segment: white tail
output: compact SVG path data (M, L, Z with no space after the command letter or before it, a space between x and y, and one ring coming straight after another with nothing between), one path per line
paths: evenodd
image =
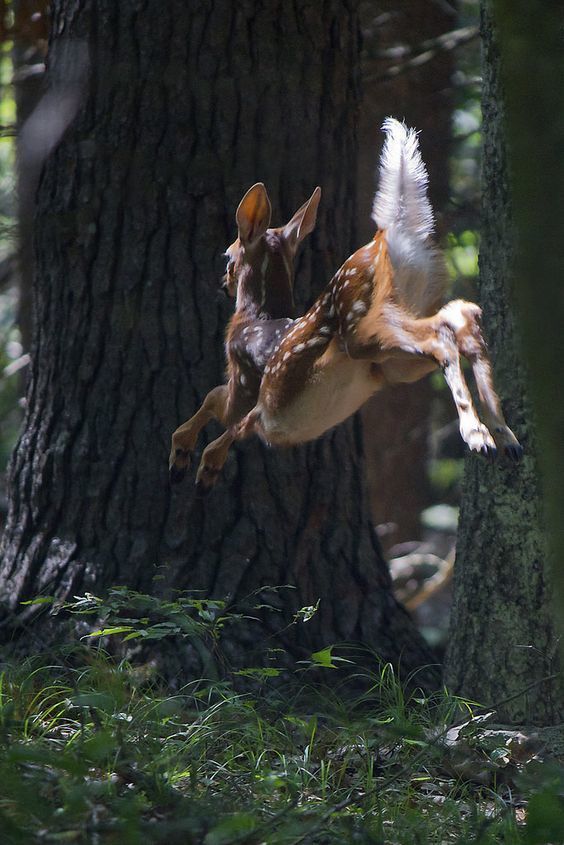
M396 273L394 284L398 296L416 316L425 316L434 312L444 293L447 277L444 261L433 245L434 216L427 194L428 174L419 149L418 136L415 130L392 118L387 118L383 125L386 136L380 163L379 185L373 204L373 217L380 230L384 230L390 258Z
M379 228L387 230L396 229L423 241L433 234L434 224L433 212L427 196L428 175L419 148L417 133L393 118L386 118L382 128L387 133L380 161L379 186L373 205L373 218Z

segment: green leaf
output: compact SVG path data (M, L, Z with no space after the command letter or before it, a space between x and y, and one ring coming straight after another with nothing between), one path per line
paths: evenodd
M121 625L123 626L118 626L99 629L86 635L88 637L97 637L113 635L120 633L129 632L133 630L133 626L129 625Z
M76 707L93 707L101 710L105 712L112 712L115 707L115 702L114 697L104 692L90 692L88 693L80 693L74 696L70 700L72 705Z
M234 674L246 677L252 677L258 679L265 679L269 677L276 677L281 674L281 670L273 667L258 667L254 668L250 668L242 669L234 673Z
M124 638L124 642L126 642L132 639L146 636L146 631L140 630L138 631L134 631L129 634Z
M328 647L324 649L314 653L312 653L311 657L313 662L318 665L328 668L336 668L333 662L332 647Z
M247 813L239 813L224 820L207 834L204 840L204 845L230 845L234 840L236 841L251 833L257 825L257 819L253 816Z
M332 650L333 646L330 646L322 650L312 653L311 659L314 665L334 669L339 668L335 665L338 663L351 663L351 661L347 659L338 657L332 654Z
M310 621L317 612L319 608L320 600L319 597L315 605L307 606L301 608L295 613L293 622L299 622L306 623Z
M48 596L41 596L43 597L38 597L32 600L25 601L19 603L24 606L35 605L51 604L55 601L54 597Z
M564 802L561 797L553 792L546 791L531 797L528 808L526 831L526 842L530 845L557 845L564 842Z
M492 762L499 766L505 766L509 764L511 757L509 749L505 747L500 747L492 750L489 755Z
M98 763L103 761L116 753L117 743L116 737L113 733L106 731L99 731L84 741L81 746L81 753L86 761Z

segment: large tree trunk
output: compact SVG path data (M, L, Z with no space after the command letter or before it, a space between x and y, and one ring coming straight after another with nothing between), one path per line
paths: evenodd
M453 691L488 704L503 700L498 717L508 721L549 724L562 720L564 709L561 686L553 679L542 681L558 669L557 645L550 605L551 594L536 457L536 445L526 389L524 367L518 355L514 323L509 302L510 280L515 250L515 232L512 225L508 181L507 157L503 126L503 92L500 79L500 56L488 3L481 16L484 45L484 93L483 97L484 135L482 234L480 258L480 299L484 308L484 326L495 366L497 382L509 423L525 447L525 455L518 467L502 459L490 465L478 457L468 456L460 517L455 576L455 593L445 679ZM517 694L532 685L524 695Z
M15 612L20 601L44 592L61 597L118 583L150 591L155 573L164 571L167 584L237 601L262 585L295 585L279 594L281 613L264 619L262 633L285 627L296 609L320 601L320 610L308 625L290 627L280 642L298 655L342 639L364 643L408 671L430 657L406 614L392 597L387 569L371 527L361 469L363 439L356 419L309 447L273 453L257 440L234 449L219 484L207 501L195 500L192 480L171 491L167 483L167 460L171 431L195 411L206 392L223 378L222 334L230 310L218 292L223 251L234 235L234 209L244 190L258 178L267 184L279 222L285 219L320 183L324 191L318 231L304 250L297 272L297 301L303 308L353 247L356 216L355 191L358 25L355 2L236 3L134 2L58 0L53 10L50 70L52 85L68 73L69 43L88 42L90 80L84 107L45 167L39 193L37 219L36 333L25 429L13 458L11 509L3 544L2 589L7 607ZM229 657L239 663L260 632L252 623L232 631Z

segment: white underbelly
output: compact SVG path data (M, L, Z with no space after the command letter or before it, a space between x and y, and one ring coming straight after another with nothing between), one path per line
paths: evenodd
M378 381L371 373L372 364L368 361L353 361L345 354L341 354L326 365L321 358L320 366L313 369L308 382L292 402L272 413L261 405L261 426L264 438L269 443L281 445L290 445L315 439L356 412L379 387Z

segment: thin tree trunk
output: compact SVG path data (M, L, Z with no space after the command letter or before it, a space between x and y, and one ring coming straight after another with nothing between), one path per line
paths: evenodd
M537 465L535 436L526 388L524 366L518 355L515 327L510 304L510 283L515 252L515 232L511 217L506 146L504 135L504 99L500 76L500 54L489 3L484 4L482 17L484 93L483 101L484 133L482 236L480 259L480 297L484 310L484 325L496 371L496 378L509 423L525 447L525 455L518 467L502 459L490 464L472 455L467 458L463 499L460 516L455 577L455 594L446 664L446 682L455 692L487 704L517 696L499 708L499 719L549 725L561 720L564 710L561 685L554 680L543 680L558 670L557 644L550 604L551 593ZM526 694L516 695L533 684Z
M28 352L31 346L32 330L33 240L33 222L35 207L35 198L41 167L41 156L28 156L24 138L24 146L19 143L22 136L22 127L36 108L43 92L45 51L48 37L48 12L46 0L13 0L14 30L13 64L14 68L14 89L16 105L17 135L16 139L17 151L18 242L19 278L18 326L20 330L23 351Z
M240 664L259 635L286 627L296 609L320 601L319 611L308 625L292 626L278 642L298 656L344 638L364 644L409 670L432 659L408 617L392 597L387 569L371 527L363 481L360 425L356 419L307 448L274 453L256 440L233 450L220 483L206 502L195 499L192 480L171 491L166 474L171 431L195 411L206 392L223 378L222 334L230 309L218 291L225 247L234 237L234 210L244 190L259 178L268 185L278 222L284 220L321 183L324 193L318 231L304 250L297 271L297 298L300 308L317 292L354 245L355 188L358 28L355 2L238 3L122 2L111 0L59 0L54 4L50 61L51 84L67 74L68 43L89 45L90 81L83 109L44 168L37 211L36 329L26 425L13 459L11 508L3 545L2 589L7 608L15 613L21 600L44 592L63 597L117 583L149 591L155 574L164 575L166 584L237 602L262 585L294 585L279 594L280 611L257 624L238 625L229 642L229 658Z
M416 46L425 40L447 32L456 26L456 13L451 7L422 0L404 6L390 0L362 3L363 27L367 32L364 43L362 70L364 81L359 124L360 148L358 166L360 243L368 240L374 233L371 211L376 183L376 159L381 139L380 128L385 117L392 115L421 130L422 153L430 176L430 194L435 213L440 217L449 196L449 171L448 164L452 108L451 78L454 66L452 52L439 53L434 59L407 73L385 81L379 78L390 63L378 58L378 53L399 43ZM382 542L387 546L420 537L420 513L431 501L426 465L428 449L429 417L432 392L429 379L414 384L395 386L375 395L362 410L368 486L373 517L376 525L389 525Z

